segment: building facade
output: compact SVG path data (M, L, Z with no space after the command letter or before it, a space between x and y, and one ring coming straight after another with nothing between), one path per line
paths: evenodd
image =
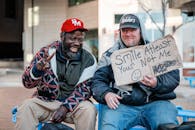
M98 26L98 18L96 14L98 14L98 1L94 0L88 2L82 3L75 3L75 5L69 5L71 1L65 0L64 1L60 0L25 0L24 5L24 26L23 37L24 59L24 64L27 64L31 60L33 55L43 46L52 43L52 42L60 39L60 29L63 22L68 18L76 17L83 20L86 26L91 34L95 34L94 30L98 31L97 30ZM87 35L88 38L87 38L86 42L88 42L87 46L92 46L94 41L95 42L97 43L97 35L93 36L94 35ZM90 12L89 10L88 8L90 8Z
M114 42L118 37L118 32L119 20L122 15L126 13L133 13L139 16L143 20L147 33L147 37L151 42L167 34L171 34L175 37L178 48L183 60L184 66L183 70L188 72L182 72L182 75L190 72L190 73L195 71L195 43L194 39L195 35L193 31L195 28L194 16L195 8L195 1L193 0L143 0L102 0L15 0L14 6L8 6L12 0L2 0L0 18L0 23L3 27L0 31L0 43L9 41L10 42L15 41L15 42L19 41L21 47L19 48L25 66L29 63L35 53L43 46L60 39L60 28L63 21L68 18L72 17L76 17L83 20L86 26L90 30L87 34L85 47L95 55L98 60L101 57L102 53L114 44ZM12 14L9 9L16 10L16 14ZM11 21L8 17L10 16L13 17Z

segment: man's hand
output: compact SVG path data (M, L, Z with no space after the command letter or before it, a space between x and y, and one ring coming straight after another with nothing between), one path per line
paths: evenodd
M157 78L153 76L145 75L147 76L144 76L143 80L140 82L147 86L152 88L156 87L157 83Z
M68 111L66 107L64 106L60 106L54 113L52 118L52 122L56 123L60 123L61 122L65 119L66 115L66 114Z
M51 55L49 56L48 52L46 53L44 58L37 62L36 66L38 70L43 71L47 69L48 67L49 69L49 63L51 59L52 59L56 52L56 51Z
M107 104L110 109L114 109L118 108L119 103L120 104L119 100L123 98L118 95L114 93L110 92L109 92L105 95L105 99Z

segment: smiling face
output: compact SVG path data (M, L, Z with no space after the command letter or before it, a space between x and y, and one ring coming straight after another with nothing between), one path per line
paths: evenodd
M141 37L140 32L140 28L122 28L121 30L120 28L121 38L123 42L127 47L131 47L139 45L139 44Z
M81 31L77 31L79 30L75 31L74 31L70 33L66 33L64 41L65 46L73 53L77 53L82 47L84 39L85 33Z
M67 58L69 58L77 56L80 52L82 48L83 43L85 35L85 32L84 32L80 30L75 30L77 31L69 32L61 32L61 36L62 46L64 54Z

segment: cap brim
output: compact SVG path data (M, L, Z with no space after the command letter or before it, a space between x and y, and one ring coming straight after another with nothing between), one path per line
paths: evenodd
M83 29L79 29L86 32L87 31L89 30L85 28L81 28Z
M85 28L74 28L76 29L70 29L65 31L68 32L72 32L78 30L85 32L89 30Z
M89 30L85 28L78 28L72 31L79 30L84 31L84 32Z
M135 25L122 25L121 27L120 25L120 29L125 28L139 28L139 26Z

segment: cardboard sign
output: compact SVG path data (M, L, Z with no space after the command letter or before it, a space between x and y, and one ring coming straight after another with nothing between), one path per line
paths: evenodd
M117 86L133 83L142 80L144 75L148 75L157 76L179 68L183 67L181 58L176 45L174 38L170 35L168 35L163 38L146 45L137 46L116 51L111 55L111 62L113 70L116 83Z

